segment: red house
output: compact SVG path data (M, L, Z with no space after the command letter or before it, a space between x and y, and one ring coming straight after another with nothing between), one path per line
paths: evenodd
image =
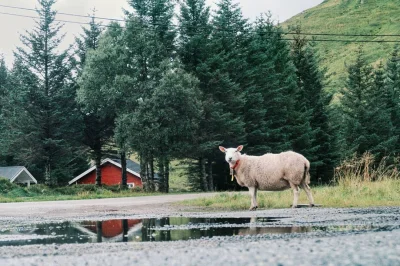
M101 231L101 235L106 238L113 238L119 236L124 233L123 225L123 221L121 220L109 220L107 221L102 221L101 224L102 224ZM89 230L94 233L98 234L97 229L96 222L90 221L85 221L80 223L83 227ZM134 220L127 220L128 230L135 226L140 224L142 220L136 219Z
M121 184L122 167L119 160L113 160L108 158L103 160L101 164L101 183L104 185L117 185ZM140 171L140 166L136 163L130 160L127 160L127 183L130 188L137 186L142 187L142 181L139 173ZM94 166L89 169L73 179L69 181L69 185L74 184L95 184L96 176L96 167Z

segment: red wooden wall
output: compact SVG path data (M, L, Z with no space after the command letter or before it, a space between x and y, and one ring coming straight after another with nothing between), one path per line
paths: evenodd
M123 227L122 220L109 220L107 221L102 221L102 236L107 238L111 238L119 235L123 233ZM81 224L86 228L95 233L97 233L97 231L96 222L82 222ZM137 219L133 220L128 220L128 229L132 228L132 227L141 222L141 220Z
M121 169L118 167L108 162L101 166L102 182L103 185L119 185L121 182ZM79 184L95 184L96 174L95 170L83 177L76 182ZM137 186L142 186L142 183L140 178L128 172L127 173L127 183L134 183L136 187Z

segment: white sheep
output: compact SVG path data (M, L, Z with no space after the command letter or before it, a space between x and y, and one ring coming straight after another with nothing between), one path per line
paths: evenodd
M310 178L309 172L310 166L309 161L302 155L292 151L288 151L277 154L273 154L269 153L261 156L255 156L243 155L239 152L243 149L242 145L235 148L226 148L219 146L220 150L225 153L225 160L229 163L231 171L240 186L248 187L251 197L251 205L250 210L256 210L258 207L256 199L257 190L276 191L286 190L292 188L294 195L292 207L296 208L298 204L299 186L304 189L310 202L310 206L314 206L314 200L309 186Z

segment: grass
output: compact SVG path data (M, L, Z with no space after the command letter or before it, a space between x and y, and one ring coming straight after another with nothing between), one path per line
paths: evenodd
M316 204L320 204L324 207L360 207L383 206L400 206L400 174L395 166L386 163L388 162L385 157L377 166L374 162L374 158L369 152L360 157L353 157L343 162L336 168L334 185L320 186L311 188ZM182 204L192 206L203 208L209 210L243 210L249 208L250 204L250 197L248 193L226 192L210 198L202 198L183 202ZM259 208L287 208L292 204L293 196L292 191L289 190L280 192L258 192L257 200ZM304 191L300 193L299 203L309 204Z
M400 206L400 180L387 180L378 182L353 183L349 185L324 186L311 188L316 204L321 204L325 207L360 207L383 206ZM225 192L210 198L203 198L185 201L180 204L189 206L200 207L209 210L244 210L250 208L250 197L248 193L230 192ZM259 208L266 209L288 208L292 204L293 196L292 191L288 190L280 192L258 192L257 198ZM299 203L309 204L304 191L300 193Z
M56 188L51 188L44 185L33 185L29 187L22 187L16 184L10 183L9 180L0 178L0 203L17 202L40 201L72 200L93 199L109 198L130 197L157 195L161 193L146 193L139 189L129 189L123 190L116 186L109 186L97 187L94 185L79 185Z
M361 4L360 0L327 0L319 5L303 12L282 23L283 28L286 29L291 26L300 24L303 32L312 33L360 34L376 35L393 34L400 34L400 7L396 1L391 0L365 1ZM356 54L355 52L361 43L347 42L317 42L317 48L322 60L322 67L327 67L331 82L329 89L335 91L340 88L344 87L344 82L346 79L346 65L352 64ZM379 61L388 59L394 47L394 43L364 43L363 46L368 62L375 64ZM328 36L318 36L317 39L364 40L394 40L397 38L389 37L356 37L346 36L342 37Z
M189 166L183 162L185 161L180 161L176 160L171 162L170 169L170 181L169 179L170 192L187 192L191 190L190 184L186 174L186 170Z
M169 182L170 192L174 193L175 192L189 192L191 189L188 178L186 174L186 170L188 166L184 161L180 160L174 160L170 162ZM137 163L141 163L137 154L134 154L130 156L130 159ZM157 166L155 170L156 171L158 171Z

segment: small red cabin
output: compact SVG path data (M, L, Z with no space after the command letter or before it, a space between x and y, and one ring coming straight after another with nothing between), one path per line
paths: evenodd
M104 221L100 222L102 226L100 227L102 228L97 227L97 223L92 221L85 221L80 223L81 227L82 226L91 232L94 233L98 234L97 229L101 229L101 236L107 239L114 238L119 236L122 234L126 234L129 232L124 232L123 220L107 220L109 221ZM141 220L137 219L133 220L127 220L127 229L129 230L135 227L136 227L141 230L142 226L141 224Z
M101 183L104 185L120 185L121 183L122 167L119 161L110 159L104 159L101 164ZM127 160L127 183L130 188L137 186L142 187L142 181L139 173L140 171L140 166L136 163L130 160ZM89 169L73 179L69 183L69 185L74 184L95 184L96 176L96 167L94 166Z

